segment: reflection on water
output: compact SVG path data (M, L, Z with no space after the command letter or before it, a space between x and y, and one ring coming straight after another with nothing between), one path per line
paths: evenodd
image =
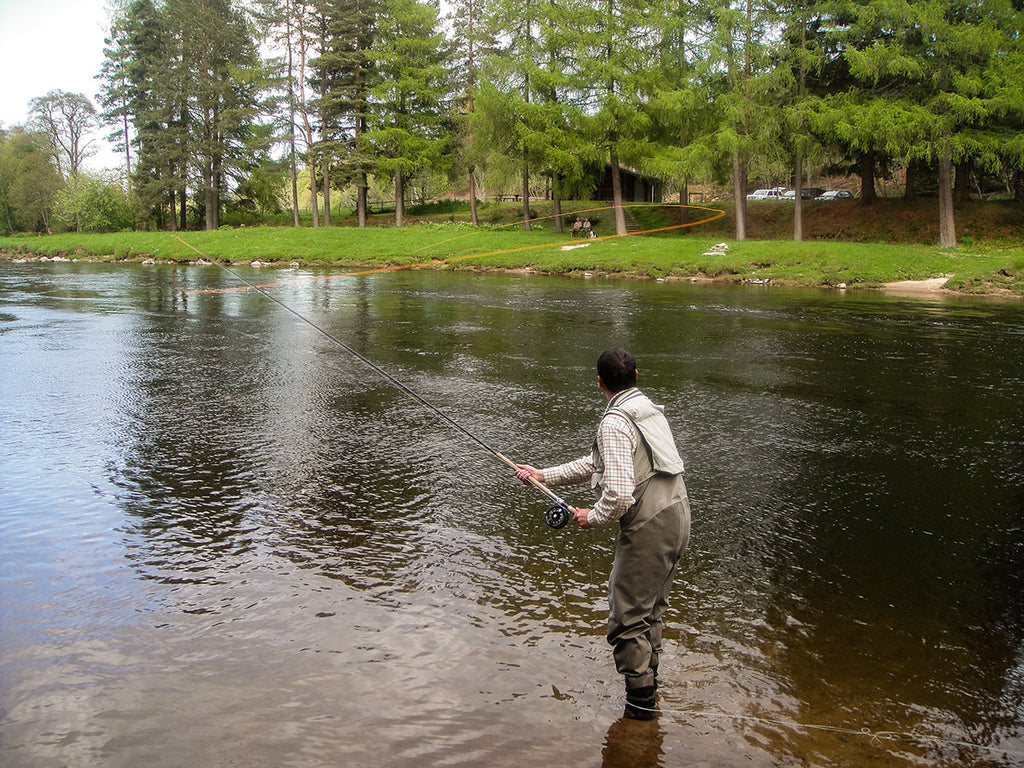
M235 278L217 269L0 264L0 542L0 648L0 758L4 765L518 765L529 759L579 766L1012 765L1024 762L1024 530L1024 309L969 299L908 300L862 294L406 272L281 286L274 295L388 371L495 449L535 465L562 461L586 451L603 404L592 367L598 351L613 343L631 347L640 359L642 387L666 406L686 463L695 524L671 611L657 722L621 721L621 688L604 641L605 584L614 542L610 531L550 530L543 523L544 499L512 480L503 464L318 332L256 292L192 295L177 288L231 286ZM871 738L861 730L915 735L911 738ZM566 496L584 504L583 488Z

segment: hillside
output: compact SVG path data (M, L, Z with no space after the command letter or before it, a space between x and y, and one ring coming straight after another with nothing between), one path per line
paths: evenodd
M906 202L901 199L882 199L871 205L862 205L856 200L840 200L828 202L806 201L803 207L804 240L834 240L852 242L882 242L898 244L934 244L938 242L938 201L924 198L914 202ZM963 243L1024 239L1024 205L1010 201L973 201L956 206L956 226L958 239ZM749 201L748 206L748 236L752 239L780 240L793 238L793 205L791 201ZM736 229L731 207L724 218L701 227L702 232L716 231L731 237Z

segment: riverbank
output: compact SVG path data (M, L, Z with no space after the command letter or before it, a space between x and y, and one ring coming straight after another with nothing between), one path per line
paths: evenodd
M823 241L755 240L736 241L704 235L699 229L626 237L603 237L583 242L538 226L528 233L507 225L489 228L427 223L401 228L256 228L180 233L67 234L0 238L0 260L17 261L48 259L121 262L186 263L216 260L234 264L255 264L269 268L295 266L359 271L405 268L480 270L521 270L543 274L610 276L640 279L689 280L844 288L906 290L911 282L930 281L925 290L1024 297L1024 245L1019 241L975 243L951 251L925 245Z

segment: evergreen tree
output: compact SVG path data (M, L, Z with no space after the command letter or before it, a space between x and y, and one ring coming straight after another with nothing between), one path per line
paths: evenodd
M852 5L843 56L852 77L861 87L850 96L832 96L836 132L845 132L852 144L870 158L881 152L909 164L917 161L932 162L938 165L940 246L956 247L953 195L953 166L975 161L996 169L1006 156L1004 150L1016 133L1007 127L1018 124L1024 109L1021 75L1020 14L1008 0L922 0L878 0Z
M806 159L819 147L812 127L819 100L808 82L818 77L824 65L824 54L821 21L813 0L783 0L779 6L784 28L779 61L775 71L775 90L782 95L781 120L786 144L791 154L794 200L793 240L803 240L803 186Z
M578 67L578 80L584 101L584 113L588 115L587 132L591 140L606 153L604 160L610 169L617 235L627 234L620 169L622 164L638 165L650 152L653 128L646 108L652 96L657 77L652 77L660 64L661 20L648 3L638 0L594 0L579 6L577 13L583 31L577 36L574 58Z
M123 153L125 160L125 178L130 193L131 189L132 165L131 144L132 140L131 123L133 115L132 106L130 70L132 63L127 15L119 15L113 19L109 37L105 39L104 58L100 73L97 77L101 80L100 91L101 120L113 129L107 137L117 152Z
M369 91L367 140L374 149L378 170L393 180L396 206L395 226L403 225L407 181L425 168L443 169L448 138L446 120L449 91L443 38L437 30L438 14L436 6L416 0L383 0L377 23L377 34L369 56L377 76Z
M219 225L221 198L232 172L244 166L248 153L246 142L254 137L252 129L259 109L259 91L263 84L254 42L243 16L226 0L168 0L167 9L176 29L182 33L184 70L187 75L187 97L185 102L191 129L187 135L188 145L198 168L198 193L203 201L206 229L216 229Z
M373 159L366 146L367 118L367 103L373 75L370 56L375 26L375 0L327 0L325 7L326 28L320 55L313 63L314 76L313 85L318 88L324 151L338 164L342 183L354 183L356 191L357 222L363 228L367 222L367 176L373 167ZM326 163L323 176L327 177Z
M773 56L777 41L772 36L777 20L776 9L772 0L708 0L712 23L702 49L702 66L705 78L714 84L716 105L721 111L720 123L714 134L718 147L730 163L735 215L735 236L738 241L746 238L746 197L752 163L763 169L778 165L783 156L778 117L778 103L771 95Z
M535 80L542 61L540 42L541 12L545 0L492 0L486 11L487 23L486 34L495 40L494 50L482 67L482 79L476 95L475 106L480 111L471 119L474 130L489 145L491 152L511 162L518 172L523 210L523 228L531 229L529 204L531 195L530 177L532 164L538 160L531 155L531 146L545 126L538 123L531 105L535 98Z
M477 141L473 131L473 118L475 111L481 64L484 57L493 51L495 42L486 23L485 0L453 0L448 18L451 32L451 44L452 70L455 78L454 91L456 95L459 118L457 125L456 158L461 165L468 181L468 192L472 223L477 226L479 222L477 207L476 172L483 161L482 142Z
M218 227L222 193L229 187L229 178L238 178L251 167L255 141L265 141L265 132L257 129L259 93L267 84L246 18L226 0L167 0L158 6L149 0L135 0L124 8L112 27L111 39L117 42L107 49L106 94L114 94L115 112L132 119L137 148L134 186L145 209L154 215L158 226L164 225L164 212L168 209L171 228L186 226L186 199L191 184L203 202L205 228Z

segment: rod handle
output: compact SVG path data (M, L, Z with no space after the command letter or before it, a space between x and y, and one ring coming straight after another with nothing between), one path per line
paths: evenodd
M558 503L567 506L569 506L544 484L531 476L530 483L550 498ZM499 452L495 451L494 455L513 469L515 469L517 466L514 462Z

